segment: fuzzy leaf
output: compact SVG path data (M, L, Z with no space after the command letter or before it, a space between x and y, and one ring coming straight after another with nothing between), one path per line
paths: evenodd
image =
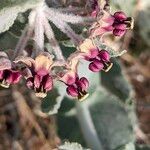
M130 99L133 93L133 90L131 86L125 77L125 76L121 68L121 65L119 61L116 60L118 59L112 59L113 65L113 66L110 70L109 72L105 73L106 72L101 72L101 74L102 84L110 91L117 96L122 100L125 101L129 99L129 97Z
M59 108L60 108L62 100L63 100L65 94L65 90L64 89L61 85L60 83L58 87L57 85L57 87L52 90L54 91L49 92L46 98L42 101L41 108L43 112L49 115L55 114L57 113Z
M127 2L125 1L127 0L111 0L111 3L112 9L114 12L120 10L124 11L127 15L132 15L132 13L134 10L136 2L136 0L131 0Z
M120 50L120 51L115 50L101 42L100 40L96 39L94 41L96 45L99 49L103 49L107 50L110 54L111 57L117 57L122 55L126 53L128 51L124 50Z
M116 149L114 150L135 150L135 146L134 143L129 143Z
M71 142L66 142L62 145L58 147L60 148L57 149L62 150L91 150L89 149L85 149L79 144L74 142L70 143Z
M124 145L134 141L134 139L132 127L131 123L128 117L128 115L123 105L119 101L117 97L113 95L108 93L105 89L98 89L93 96L92 98L91 96L91 100L96 101L88 108L90 108L91 116L97 132L97 134L102 144L104 149L111 150L116 148L122 145Z
M14 0L12 1L8 0L4 0L6 1L2 1L0 7L0 21L1 19L0 28L0 33L4 32L10 28L13 24L18 15L18 13L25 12L25 11L38 5L40 1L41 0Z
M136 145L136 150L150 150L150 145Z

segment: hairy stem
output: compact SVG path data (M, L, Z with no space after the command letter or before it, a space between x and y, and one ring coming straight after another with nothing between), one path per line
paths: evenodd
M36 51L37 53L44 50L44 34L43 19L43 15L44 17L42 10L41 9L37 9L36 11L37 13L36 14L35 23L34 34L34 38Z
M35 11L31 11L31 12L28 18L29 22L29 23L25 28L21 36L17 45L15 49L15 51L14 55L12 59L13 60L22 53L28 41L32 35L33 33L35 21L35 15L36 15Z
M28 25L27 25L24 30L21 36L17 45L15 49L15 52L12 60L13 60L22 53L28 41L32 35L33 31L33 28Z
M75 45L77 45L83 40L79 35L75 33L69 25L65 22L64 22L58 18L54 16L50 15L47 15L47 18L55 24L56 26L57 27L64 33L73 41Z
M56 39L53 31L47 19L47 17L46 19L44 15L43 19L44 27L45 34L49 41L50 45L51 45L58 60L65 60L59 45Z
M70 14L66 13L63 13L57 9L50 8L46 7L46 11L48 15L49 13L51 17L51 15L56 16L58 17L56 18L61 18L62 21L74 24L79 24L88 22L92 22L95 20L91 17L83 17L75 15L71 13Z

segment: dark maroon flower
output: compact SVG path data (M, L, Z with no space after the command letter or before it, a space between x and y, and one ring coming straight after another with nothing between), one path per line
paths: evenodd
M15 70L15 67L13 63L9 60L8 55L4 52L0 52L0 85L3 87L8 88L11 84L15 84L19 82L21 78L21 73L19 71Z
M68 95L73 96L71 97L76 97L81 101L82 101L86 98L87 98L89 94L87 92L88 86L89 88L89 83L87 79L84 77L83 77L79 79L79 78L78 76L75 80L75 82L71 84L72 85L66 83L67 87L66 92L67 90Z
M98 72L102 70L105 70L103 71L108 72L112 66L112 63L110 61L110 57L109 53L105 50L101 50L100 52L99 50L99 53L95 59L91 60L91 63L89 65L89 69L94 72Z
M94 72L98 72L102 70L106 72L109 71L112 66L112 63L110 61L110 57L109 53L105 50L99 50L95 45L91 39L86 39L79 47L80 51L84 53L82 54L86 60L92 62L89 65L89 69Z
M47 53L43 53L39 55L35 58L35 60L29 57L24 57L18 58L15 62L17 63L21 62L25 64L27 66L24 70L23 73L26 79L26 84L29 89L33 89L34 90L37 97L42 97L42 98L46 97L48 91L52 90L53 86L53 79L51 74L50 73L51 68L53 63L51 56Z
M104 15L103 16L98 23L94 23L91 29L91 33L93 37L98 36L100 36L107 32L111 32L116 36L122 36L126 33L127 29L132 29L133 27L133 22L134 24L133 18L129 17L126 16L124 12L120 11L116 12L115 11L114 15L109 14L108 12L104 12Z

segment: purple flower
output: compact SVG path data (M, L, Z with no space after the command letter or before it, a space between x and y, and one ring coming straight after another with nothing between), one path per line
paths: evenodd
M77 66L79 62L80 59L83 58L82 54L84 53L79 52L77 53L75 53L71 55L68 59L67 65L68 64L65 69L63 74L59 75L59 80L66 84L67 86L66 90L68 94L69 95L76 98L81 101L87 98L89 94L88 94L87 90L89 86L89 82L88 81L85 77L79 78L79 77L77 73Z
M51 67L53 66L53 62L51 56L47 53L46 52L39 55L35 58L35 60L29 57L20 57L14 62L18 63L20 62L26 65L26 67L23 72L24 76L26 79L26 84L29 89L33 89L34 90L37 97L41 97L42 98L46 97L48 91L52 90L53 86L53 79L51 74L50 73Z
M11 84L15 84L19 82L21 78L21 73L15 69L15 64L14 64L9 60L8 55L4 52L0 52L0 85L3 87L8 88Z
M109 53L105 50L100 50L96 47L91 39L86 39L79 47L80 51L84 53L82 54L87 61L92 62L89 65L89 69L94 72L98 72L102 70L106 72L108 72L112 66L112 63L110 61L110 57Z
M112 63L110 61L110 57L109 53L105 50L101 50L100 52L99 50L99 53L96 58L90 60L91 62L89 65L89 69L94 72L98 72L102 70L105 70L103 71L108 72L112 66Z
M103 16L98 23L94 23L91 29L91 33L93 37L97 36L101 36L105 33L107 32L111 32L114 34L112 35L118 36L122 36L126 33L127 29L132 29L133 27L133 18L129 17L126 16L124 12L120 11L119 12L115 12L114 15L109 14L108 12L104 12L104 15Z
M89 84L88 80L84 77L83 77L79 79L79 77L76 77L75 82L71 84L66 83L67 87L66 92L67 90L68 95L73 96L71 97L76 97L81 101L82 101L86 98L88 97L87 88L88 90Z

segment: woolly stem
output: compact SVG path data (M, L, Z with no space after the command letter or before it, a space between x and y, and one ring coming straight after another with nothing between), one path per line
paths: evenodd
M34 38L36 51L37 53L44 50L44 34L43 19L43 15L44 17L42 10L42 8L38 9L36 11L35 25L34 32Z
M13 60L22 53L25 47L33 32L33 28L28 25L27 25L24 30L21 36L17 45L15 49L14 55L12 60Z
M44 15L43 17L44 29L46 37L48 38L50 44L54 50L54 52L58 60L65 60L59 45L56 39L53 31L46 17Z
M21 36L15 49L14 55L12 59L13 60L22 53L28 41L32 35L33 34L35 19L35 11L31 11L31 12L28 19L29 21L29 23L25 28Z
M91 17L83 17L72 14L63 13L57 9L50 8L46 7L45 10L47 13L48 15L49 13L51 17L51 15L56 16L58 17L56 18L61 18L61 20L64 20L62 21L67 22L73 24L79 24L88 22L92 22L95 20Z
M78 45L82 40L82 38L72 30L72 28L65 22L64 22L58 18L54 16L53 17L50 13L48 16L47 14L47 18L55 24L56 26L57 27L71 39L75 45Z

